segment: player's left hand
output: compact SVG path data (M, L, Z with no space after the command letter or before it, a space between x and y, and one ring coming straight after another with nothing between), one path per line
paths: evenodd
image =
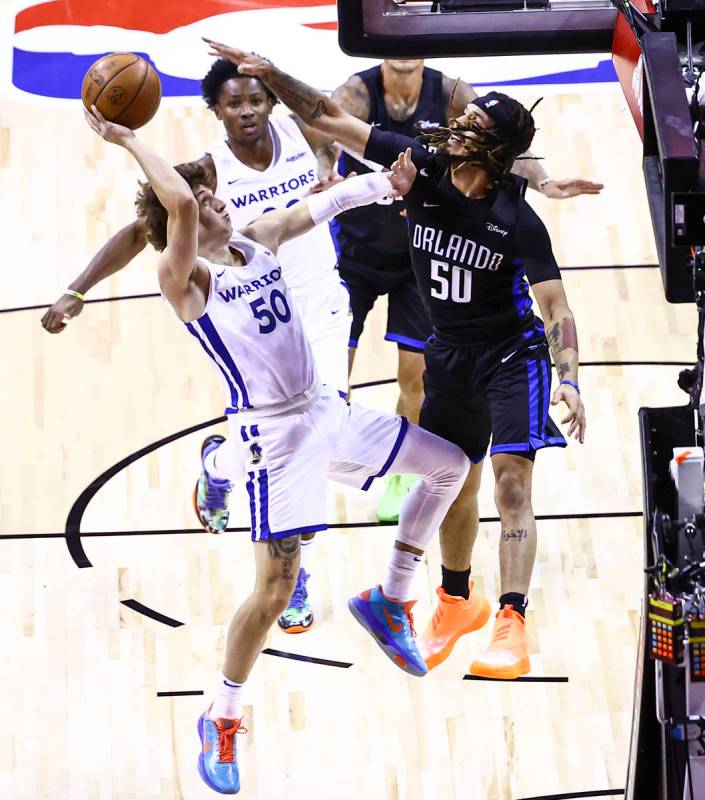
M411 158L411 148L407 148L404 152L400 153L398 158L392 165L388 177L393 189L389 194L393 197L398 197L406 195L410 190L415 180L417 174L417 170Z
M90 127L107 142L123 146L130 140L134 138L134 132L130 129L126 127L106 120L97 108L93 105L90 112L84 109L84 115Z
M565 417L561 420L561 424L570 423L567 433L568 439L572 436L582 443L584 442L585 429L586 425L585 410L581 398L576 389L567 384L559 384L553 394L551 401L551 405L556 405L562 401L568 406L568 412Z
M245 51L202 37L203 41L209 46L209 55L225 59L237 65L239 73L256 77L262 77L268 74L272 70L273 66L272 62L265 58L254 53Z
M552 180L546 184L541 190L544 195L553 199L565 199L584 194L599 194L604 187L604 184L595 182L582 178L570 178L572 179Z

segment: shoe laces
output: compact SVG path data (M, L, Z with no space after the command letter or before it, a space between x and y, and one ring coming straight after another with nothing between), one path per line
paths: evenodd
M229 727L221 727L218 723L214 723L218 734L219 760L222 763L235 763L235 734L247 734L247 729L241 725L240 721L235 720L233 725Z
M206 473L206 507L210 509L224 509L226 506L226 500L231 488L231 483L227 480L218 480L211 477Z
M300 609L304 608L307 597L307 590L306 586L309 575L304 569L300 569L295 588L291 596L289 604L289 608L295 608Z
M415 601L411 601L403 604L404 610L409 626L412 637L415 638L417 636L414 625L414 619L413 614L411 609Z

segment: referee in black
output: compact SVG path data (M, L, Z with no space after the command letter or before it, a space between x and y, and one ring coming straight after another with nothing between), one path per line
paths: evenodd
M484 626L490 612L488 601L471 588L470 573L471 554L478 527L477 502L481 465L489 447L496 485L495 498L501 521L500 554L501 596L492 639L487 650L470 665L471 674L511 680L530 671L524 617L536 548L536 527L531 502L532 465L537 450L567 443L548 415L550 404L566 403L568 435L584 441L585 414L579 391L577 334L546 228L524 198L526 181L509 173L516 158L530 147L535 131L533 115L516 100L495 92L474 99L448 126L424 132L425 144L399 134L381 131L349 114L327 96L275 68L268 59L223 45L211 45L218 55L236 62L241 72L258 76L292 111L363 158L390 166L404 149L403 161L411 160L418 171L405 194L412 266L435 332L426 346L425 398L420 425L461 446L475 465L441 527L442 584L438 589L439 604L419 644L430 668L446 659L460 636ZM551 354L560 380L551 398ZM544 322L535 316L528 292L531 285Z

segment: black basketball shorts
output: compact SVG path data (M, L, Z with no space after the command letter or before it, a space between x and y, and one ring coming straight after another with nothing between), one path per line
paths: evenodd
M534 330L490 345L463 347L446 343L433 336L426 345L425 354L426 371L424 377L425 397L420 416L420 426L460 446L474 463L479 463L485 456L491 439L490 454L509 453L533 459L535 452L543 447L566 446L566 441L549 415L551 391L551 364L547 342L542 327L537 325Z
M407 270L385 270L364 265L345 257L341 256L338 267L341 276L349 288L351 307L353 316L350 338L350 347L357 347L359 339L363 331L365 320L378 297L384 294L388 294L388 307L386 340L396 342L400 348L416 352L423 352L425 343L432 332L432 326L424 308L411 267Z

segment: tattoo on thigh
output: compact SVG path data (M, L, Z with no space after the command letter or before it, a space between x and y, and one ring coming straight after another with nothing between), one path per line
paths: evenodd
M270 557L274 559L281 560L281 580L291 580L294 578L293 571L293 564L296 556L300 549L300 537L298 535L288 537L281 539L270 539L268 542L268 552Z
M520 542L526 539L528 534L526 529L519 529L513 530L511 529L502 531L502 540L506 542L512 540L516 540Z

